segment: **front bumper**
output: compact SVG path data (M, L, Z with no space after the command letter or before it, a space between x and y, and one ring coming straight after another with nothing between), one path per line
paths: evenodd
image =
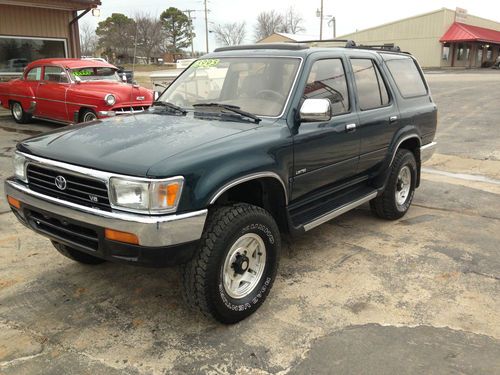
M163 252L167 254L172 254L176 248L180 249L198 242L201 237L207 215L207 210L160 216L151 216L120 212L109 212L82 206L38 193L14 179L6 179L5 184L5 194L14 198L21 202L21 209L12 208L18 219L29 228L54 240L106 259L114 254L119 258L138 258L142 254L143 261L136 259L139 263L148 263L144 252ZM136 234L140 245L129 245L103 238L105 228ZM90 239L88 243L83 240L89 236L87 230L96 234L97 245L93 245L96 240ZM71 237L71 231L78 231L74 228L81 228L82 233L73 233L75 237ZM175 261L166 264L180 263Z

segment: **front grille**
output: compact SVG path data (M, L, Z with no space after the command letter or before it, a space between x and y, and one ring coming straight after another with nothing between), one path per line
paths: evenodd
M70 242L95 251L98 249L98 235L94 230L72 223L66 222L35 211L30 211L28 216L31 225L37 230L56 238Z
M104 182L81 175L76 175L44 167L34 164L29 164L27 168L28 185L33 190L40 193L63 200L82 205L107 211L111 211L107 187ZM62 176L66 181L66 186L64 190L59 189L56 185L55 181L57 176Z

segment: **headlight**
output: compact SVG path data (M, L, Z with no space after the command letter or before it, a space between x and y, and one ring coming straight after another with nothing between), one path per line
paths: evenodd
M26 170L26 158L20 154L16 153L15 152L13 159L14 173L16 178L26 183L29 181L27 181Z
M132 180L116 177L110 178L110 197L113 205L115 206L134 211L145 211L151 213L157 213L172 212L176 211L180 197L184 180L183 177L176 177L163 180Z
M116 103L116 99L114 95L110 94L107 94L104 98L105 101L107 105L111 106L115 104Z

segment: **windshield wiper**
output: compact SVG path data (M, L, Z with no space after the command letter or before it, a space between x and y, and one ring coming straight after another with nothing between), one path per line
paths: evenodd
M152 106L159 106L169 110L172 112L176 112L180 114L185 115L187 114L187 110L186 110L181 107L169 102L161 101L154 101L152 104Z
M224 109L231 112L238 114L241 116L251 119L256 123L258 123L263 120L262 119L255 115L249 112L242 110L241 110L239 106L232 105L219 103L198 103L193 105L194 108L207 107L212 107Z

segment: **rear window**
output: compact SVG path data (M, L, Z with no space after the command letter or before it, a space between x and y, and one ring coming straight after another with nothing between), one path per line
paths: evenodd
M400 58L396 59L386 60L386 64L402 96L408 98L425 95L427 94L427 89L413 59L409 58Z

